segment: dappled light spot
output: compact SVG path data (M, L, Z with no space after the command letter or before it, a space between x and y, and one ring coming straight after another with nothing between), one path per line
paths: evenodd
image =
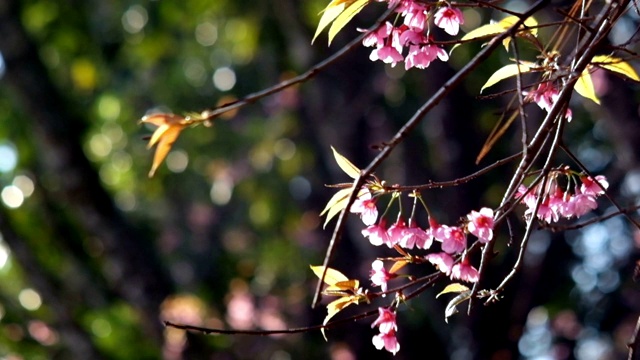
M253 328L256 315L256 311L253 297L249 291L248 285L242 280L238 279L231 280L230 289L228 296L227 310L226 319L231 328L244 330Z
M58 336L56 332L44 322L37 320L33 320L28 323L28 330L30 335L37 341L41 344L45 346L49 346L54 345L58 342Z
M1 53L0 54L0 77L1 79L4 75L6 70L6 67L4 59Z
M234 185L232 180L226 177L222 177L215 180L211 186L210 195L211 200L214 204L219 205L225 205L229 202L231 198L233 193L233 189Z
M165 161L169 170L174 173L181 173L185 171L187 167L189 162L189 158L187 153L183 150L174 150L169 153Z
M191 86L199 87L204 85L206 81L207 77L207 73L203 63L199 58L192 57L185 60L183 64L183 70L185 77Z
M126 211L132 211L136 209L137 203L135 195L129 191L118 191L115 195L114 199L116 204L121 210Z
M109 155L112 150L113 145L111 139L104 134L100 133L92 136L89 142L89 148L90 154L98 158L103 158Z
M263 225L268 223L271 219L271 209L269 205L266 201L256 201L250 206L249 215L252 222L257 225Z
M122 19L122 23L124 30L132 34L135 34L141 31L147 23L148 19L148 14L145 8L139 5L133 5L123 14Z
M13 145L9 143L0 144L0 172L4 173L9 172L14 170L17 164L18 158L17 151Z
M120 115L121 109L121 103L119 99L112 95L106 94L99 97L97 108L98 116L104 120L113 121L117 119Z
M213 75L213 83L216 88L221 91L226 91L230 90L235 86L236 82L236 74L231 68L227 67L221 67L216 70Z
M274 152L275 156L282 160L287 160L292 159L296 152L296 146L294 142L289 139L285 138L283 139L279 139L274 145Z
M78 59L72 62L70 72L71 78L74 85L76 89L83 91L92 91L96 87L98 78L96 67L90 60L86 59Z
M13 180L12 184L18 188L21 191L25 198L26 198L30 197L33 193L35 189L35 186L33 180L29 177L25 175L17 175Z
M2 238L0 235L0 270L3 270L8 263L10 252L9 248L8 248L2 240ZM0 320L2 316L0 314L0 318ZM2 308L1 310L0 308L0 313L1 313Z
M30 288L26 288L19 292L18 298L20 305L27 310L33 311L37 310L41 307L42 303L42 299L38 292Z
M210 22L203 22L196 27L195 34L196 41L203 46L211 46L215 44L218 38L218 29L216 25Z
M24 195L18 187L14 185L11 185L4 187L0 195L4 204L9 208L15 209L19 207L23 204L24 200Z
M289 181L289 190L292 197L297 200L303 200L309 197L312 191L310 182L304 177L300 176L297 176Z
M91 326L91 330L94 335L98 337L105 338L112 334L112 328L110 322L103 318L97 318L92 321Z

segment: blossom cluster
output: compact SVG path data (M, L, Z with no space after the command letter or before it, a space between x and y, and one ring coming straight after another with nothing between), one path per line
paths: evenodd
M400 350L400 345L396 337L397 326L396 321L396 313L388 308L378 307L379 315L377 319L371 325L372 328L378 326L380 333L372 338L373 345L379 350L383 348L395 355Z
M468 214L461 224L454 226L440 224L431 217L429 221L430 227L425 229L418 226L412 217L407 223L401 216L392 224L388 226L385 218L378 219L379 214L376 205L377 199L365 188L349 210L353 213L359 214L366 227L361 233L373 246L387 245L389 248L398 247L409 250L414 249L429 250L435 242L440 242L440 251L430 253L424 256L424 260L432 264L441 272L453 279L469 282L477 282L479 277L478 270L471 265L466 255L467 245L467 238L469 234L475 236L480 243L487 243L493 239L494 215L493 210L486 207ZM372 327L380 325L380 333L373 338L374 345L379 349L383 348L395 354L400 348L395 336L397 328L395 321L395 314L388 309L380 308L380 317L374 322ZM388 282L398 277L392 270L387 270L382 260L377 259L371 264L370 279L372 284L381 288L383 295L388 289Z
M594 178L587 176L582 176L579 183L575 185L573 193L568 186L564 191L557 181L557 176L551 176L544 189L540 189L538 185L531 188L521 185L518 191L518 195L526 206L525 217L527 218L531 217L535 210L536 205L540 196L543 196L536 214L537 218L547 223L557 222L561 218L569 219L574 217L577 218L582 216L598 207L596 198L604 194L609 185L605 177L600 174Z
M546 81L539 84L536 89L530 92L522 92L526 100L534 102L543 110L550 112L552 108L555 104L559 96L559 91L557 87L550 81ZM565 112L565 118L570 122L572 118L572 112L570 108L567 108Z
M369 56L372 61L380 60L393 66L400 62L404 61L407 70L413 67L423 69L427 67L437 58L443 61L447 61L449 57L446 51L433 43L432 37L428 35L429 17L433 17L435 25L441 28L450 35L454 36L458 34L460 24L464 23L463 13L458 9L448 6L443 6L433 13L430 5L419 3L413 0L388 0L390 7L395 7L395 11L403 18L401 25L395 26L389 22L384 23L376 30L367 35L363 41L363 45L367 47L376 47ZM404 48L408 48L407 55L403 56Z

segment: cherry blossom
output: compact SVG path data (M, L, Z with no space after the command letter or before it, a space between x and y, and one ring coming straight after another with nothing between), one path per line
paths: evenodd
M581 180L582 184L580 189L582 194L597 196L604 194L606 189L608 188L609 184L605 176L599 175L594 178L588 177L582 177ZM597 184L599 183L602 187L602 188Z
M441 8L435 13L434 17L434 21L436 25L444 30L448 34L454 36L458 34L459 30L459 25L464 24L464 18L462 13L459 9L446 6Z
M425 259L429 261L431 264L435 265L438 270L447 275L450 275L454 261L452 257L449 254L442 252L438 253L432 253L425 256Z
M440 225L433 233L435 239L442 242L442 250L450 254L454 254L461 253L466 247L466 236L462 228L458 227L452 227L445 225Z
M379 246L383 244L387 244L390 248L394 245L390 245L389 235L388 235L385 221L383 219L377 224L371 225L369 226L361 232L363 236L367 237L372 245Z
M370 192L367 189L363 194L358 197L350 208L350 212L360 214L361 219L365 225L369 226L375 224L378 216L378 211L376 207L376 201L372 197Z
M478 281L479 275L478 270L471 266L468 261L466 257L461 261L453 266L451 272L451 278L474 283Z
M391 225L387 231L389 240L387 244L389 247L393 247L394 245L399 243L407 234L407 228L404 221L402 219L398 219L393 225Z
M383 348L389 352L393 353L394 355L400 350L400 345L396 337L396 333L394 329L388 333L381 333L373 337L372 340L373 345L379 350L383 349Z
M386 334L393 331L397 331L396 317L396 313L388 309L390 308L378 307L379 315L377 319L372 323L371 327L373 328L379 326L380 333Z
M405 229L404 235L397 244L406 249L413 249L414 246L420 249L427 249L432 245L433 238L429 230L424 230L418 227L412 218L409 222L409 227Z
M559 96L559 90L555 87L551 81L546 81L539 84L537 88L533 91L529 93L525 92L524 93L528 100L534 102L542 109L549 113L556 102ZM570 122L572 118L572 111L568 107L565 113L565 117Z
M389 272L385 269L384 264L381 260L375 260L372 264L372 268L370 272L370 278L373 284L377 286L380 286L382 291L385 292L388 290L387 281L394 278L398 276Z
M469 221L467 228L469 232L477 237L480 242L485 243L489 242L493 237L493 229L494 225L493 216L493 210L489 208L485 207L477 211L472 211L467 217Z

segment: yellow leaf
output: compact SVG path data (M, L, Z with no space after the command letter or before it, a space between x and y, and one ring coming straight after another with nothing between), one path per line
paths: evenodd
M498 82L507 78L518 74L518 72L523 73L530 72L532 68L536 64L530 63L523 63L521 64L510 64L503 67L499 69L494 73L490 77L485 84L481 87L480 94L485 89L492 86Z
M635 81L639 81L640 83L640 78L634 69L626 62L621 59L613 57L606 55L598 55L593 57L591 64L596 65L607 70L618 73L627 77Z
M512 26L520 19L515 16L510 16L496 23L489 24L481 26L465 34L461 39L462 42L486 37L499 34L510 28ZM538 23L532 16L524 22L524 26L529 27L535 27ZM533 28L526 32L534 36L537 36L537 28ZM510 38L506 38L503 42L504 46L508 49ZM460 45L461 44L456 44L451 51Z
M346 6L350 5L354 0L333 0L322 12L323 14L321 18L312 41L312 44L320 33L332 22L345 10Z
M395 274L393 273L395 273L402 268L408 264L408 261L406 260L399 260L394 263L389 271L389 273Z
M349 281L349 279L343 274L337 270L328 267L324 277L324 282L328 285L335 285L336 283ZM322 278L324 272L325 266L309 266L318 278Z
M329 29L328 38L329 46L333 39L342 28L357 14L368 4L370 0L355 0L355 2L351 1L347 8L337 17Z
M445 309L445 322L449 323L448 322L448 317L449 317L458 312L456 306L462 303L470 298L471 292L471 291L467 290L469 291L464 291L462 292L451 300L447 305Z
M327 305L327 315L323 321L323 325L327 325L330 319L338 313L345 308L350 305L358 302L358 297L354 296L350 296L348 297L344 297L337 299L333 301ZM325 327L321 328L321 332L325 340L327 340L325 332Z
M336 161L339 167L349 176L353 179L357 179L360 174L361 170L354 165L346 158L339 153L338 153L336 149L332 146L331 148L333 152Z
M158 126L148 143L148 149L156 145L157 145L151 169L148 176L152 177L159 166L166 157L181 132L186 127L187 123L183 117L172 114L155 114L150 116L146 116L142 118L141 122L148 123Z
M581 75L576 83L574 88L577 93L586 98L593 100L596 104L600 104L600 102L596 95L593 83L588 69L585 69Z
M326 291L351 291L354 293L356 293L359 287L359 280L355 279L349 279L351 280L343 281L339 281L332 285L328 286L325 290Z
M458 283L454 283L447 285L440 293L436 295L436 298L443 294L454 292L459 293L466 291L470 290L469 289L468 287L462 284Z
M332 218L343 210L346 206L348 202L348 199L353 189L351 188L339 190L336 194L334 194L327 204L323 210L320 215L322 216L326 213L325 223L324 221L323 228L324 228ZM357 196L360 196L366 191L362 188Z
M524 27L532 28L523 33L519 32L518 36L524 36L531 35L535 37L537 36L537 28L538 22L532 17L528 17L525 21L523 25L518 29L524 29ZM502 20L498 23L503 26L504 30L508 29L514 25L519 19L518 17L514 16L510 16ZM503 40L503 45L507 51L512 37L508 37Z

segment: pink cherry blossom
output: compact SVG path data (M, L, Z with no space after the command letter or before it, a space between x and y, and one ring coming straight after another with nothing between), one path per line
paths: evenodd
M382 25L376 30L371 32L364 37L363 42L363 46L368 47L380 47L384 46L386 40L389 36L394 28L390 22L386 22ZM359 30L362 31L368 31L366 30Z
M480 211L472 211L467 217L469 221L467 228L469 232L477 237L480 242L485 243L489 242L493 237L493 229L494 225L493 216L493 210L484 206Z
M424 230L418 227L412 218L409 222L409 227L405 229L405 234L398 244L402 247L406 249L413 249L415 245L415 247L422 249L427 249L431 246L433 239L429 230Z
M459 30L459 25L464 23L464 18L462 13L459 9L446 6L447 7L442 7L435 13L434 18L435 25L441 28L450 35L454 36L458 34Z
M392 247L400 242L407 234L407 228L404 221L402 219L398 219L393 225L391 225L387 231L389 240L390 241L386 244L390 247Z
M466 236L463 230L459 227L452 227L445 225L440 225L433 233L435 239L442 242L442 250L450 254L454 254L461 253L466 247Z
M466 257L462 261L454 265L451 271L451 279L458 279L466 282L470 282L474 283L478 281L479 277L478 270L471 266L468 261Z
M383 348L389 352L393 353L394 355L400 350L400 345L397 340L395 330L388 333L381 333L373 337L372 340L373 345L379 350L383 349Z
M370 272L370 278L373 284L377 286L380 286L382 291L385 292L388 290L387 281L394 278L398 276L389 272L385 269L384 264L381 260L375 260L372 264L372 268Z
M371 244L375 246L379 246L383 244L390 244L389 237L388 235L385 221L382 219L378 224L370 225L366 229L362 230L362 235L368 238ZM390 248L393 245L389 245Z
M393 331L397 331L396 317L396 313L390 310L389 308L379 307L379 315L377 319L372 323L371 327L379 326L380 333L385 334L389 333Z
M442 252L438 253L432 253L425 256L425 259L429 261L431 264L435 265L438 270L447 275L450 275L454 261L452 257L449 254Z
M588 177L581 177L582 184L580 189L582 194L597 196L604 194L606 189L608 188L609 184L605 176L599 175L594 178ZM602 188L597 184L599 183L602 187Z
M552 82L546 81L547 82L540 83L537 88L533 91L529 93L525 92L524 95L526 95L528 100L533 101L542 109L549 113L556 102L559 96L559 90L554 86ZM570 122L572 118L572 112L568 107L565 113L565 116Z
M357 198L351 207L349 212L360 214L361 219L365 225L369 226L375 224L378 216L378 211L376 207L376 201L372 198L371 193L366 189L365 192Z
M427 21L427 9L425 5L416 2L412 2L407 5L402 14L404 17L404 24L413 30L422 32L425 28Z
M575 216L578 217L582 216L598 207L597 202L594 195L581 193L577 188L576 193L572 196L570 200L572 204Z

